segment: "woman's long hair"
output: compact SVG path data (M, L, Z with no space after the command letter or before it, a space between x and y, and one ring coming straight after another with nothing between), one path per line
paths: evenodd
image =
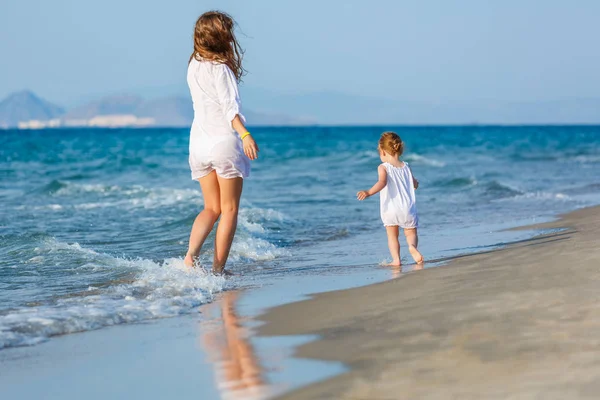
M240 46L235 36L234 32L235 22L232 17L225 13L218 11L210 11L201 15L196 22L194 34L194 50L190 58L190 63L193 58L198 60L203 59L223 63L229 67L239 82L245 71L242 66L243 51Z

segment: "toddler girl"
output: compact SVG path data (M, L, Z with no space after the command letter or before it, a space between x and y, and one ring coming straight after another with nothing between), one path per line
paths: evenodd
M409 251L417 264L421 264L425 261L418 249L418 237L417 233L418 219L415 201L415 191L418 187L418 182L413 176L407 163L399 160L404 150L404 145L400 137L395 132L384 132L379 141L378 150L382 163L378 168L378 181L371 189L358 192L357 198L361 201L380 192L380 200L381 218L386 229L389 249L393 260L389 265L394 266L401 266L400 256L399 229L403 227Z

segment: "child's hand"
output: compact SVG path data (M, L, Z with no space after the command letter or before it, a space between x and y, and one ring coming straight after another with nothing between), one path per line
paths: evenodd
M357 194L357 199L360 201L362 201L368 197L370 197L369 196L368 192L363 190L364 191L359 191Z

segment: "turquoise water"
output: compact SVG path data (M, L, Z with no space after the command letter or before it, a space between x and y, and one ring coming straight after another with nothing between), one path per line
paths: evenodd
M511 238L498 230L551 218L559 213L600 203L600 127L472 127L349 127L253 128L253 132L261 148L260 159L253 164L252 176L245 184L239 228L232 252L229 268L240 275L230 280L184 271L181 264L191 223L203 204L198 184L191 180L187 162L188 131L184 129L0 131L0 348L36 344L55 335L190 313L223 290L261 284L295 274L316 275L335 269L374 268L388 257L376 199L356 202L356 191L369 188L376 180L379 159L376 150L378 136L386 129L395 129L406 142L406 159L421 185L417 193L422 248L426 258L433 259L493 246ZM209 266L212 254L208 243L202 261Z

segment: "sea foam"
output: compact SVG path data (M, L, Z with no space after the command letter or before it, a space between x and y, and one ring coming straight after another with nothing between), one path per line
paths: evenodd
M200 269L189 270L183 266L183 259L168 259L161 263L143 259L129 260L114 258L115 267L127 267L141 271L132 281L116 283L100 289L92 287L89 293L80 293L57 299L51 304L8 310L0 316L0 348L37 344L53 336L97 329L108 326L175 316L194 312L198 306L212 301L216 293L221 292L226 286L225 278L206 273ZM234 286L235 282L227 282L229 286Z

